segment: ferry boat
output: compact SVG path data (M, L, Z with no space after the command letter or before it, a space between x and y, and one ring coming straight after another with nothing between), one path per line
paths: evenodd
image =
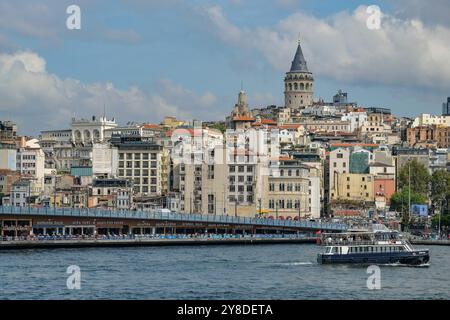
M394 264L418 266L427 264L429 260L429 250L425 249L415 250L407 240L402 238L400 234L396 231L392 231L383 226L385 228L377 228L369 232L351 232L347 233L321 234L321 244L326 247L324 252L318 254L317 258L318 264Z

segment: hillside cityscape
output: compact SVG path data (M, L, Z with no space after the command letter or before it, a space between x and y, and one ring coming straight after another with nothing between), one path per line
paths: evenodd
M215 121L181 119L175 114L169 114L159 124L129 122L121 126L113 116L95 115L87 119L73 118L57 130L47 130L35 124L41 133L35 137L23 136L14 119L2 119L0 123L0 200L3 207L38 208L73 208L119 211L141 211L260 218L277 220L344 221L352 225L368 219L384 223L393 229L413 231L424 236L436 233L441 237L446 236L449 223L450 174L450 97L442 104L442 115L424 113L412 118L393 114L389 108L362 106L351 100L351 94L338 89L329 101L314 99L314 85L318 80L309 68L299 41L291 66L284 76L284 105L251 109L244 87L238 94L236 103L226 118ZM31 230L2 227L2 236L20 236L28 234Z

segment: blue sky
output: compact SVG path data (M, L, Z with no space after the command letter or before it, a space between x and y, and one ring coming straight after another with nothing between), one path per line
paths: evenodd
M110 1L102 0L67 1L63 0L10 1L0 0L0 93L4 98L0 105L1 116L17 122L22 133L35 134L44 129L68 127L71 116L86 117L103 112L103 105L107 105L108 115L116 117L121 124L130 121L160 122L164 115L211 120L223 120L231 110L243 80L251 106L283 104L283 77L289 66L295 51L297 35L301 35L303 49L310 69L315 75L315 97L329 100L339 88L349 92L350 99L364 106L390 107L398 115L416 115L423 112L440 113L442 103L450 93L450 72L448 62L450 46L448 42L449 24L441 12L450 9L448 1L434 0L434 5L426 6L419 0L390 0L365 2L354 0L231 0L227 1L135 0ZM381 30L369 31L364 24L366 5L379 5L384 15ZM82 30L65 29L66 7L71 4L79 4L82 15ZM23 67L11 68L12 63L20 63Z

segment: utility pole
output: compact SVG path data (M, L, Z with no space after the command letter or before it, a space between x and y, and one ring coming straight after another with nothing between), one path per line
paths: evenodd
M438 239L442 238L441 237L441 214L443 205L443 201L442 200L441 205L439 212L439 218L438 229L439 227L438 232Z
M408 180L409 180L408 204L408 232L409 230L409 224L411 216L411 161L409 161L409 176Z
M276 208L276 219L278 219L278 199L275 204Z
M261 216L262 210L261 206L262 200L260 197L258 201L259 201L259 218Z

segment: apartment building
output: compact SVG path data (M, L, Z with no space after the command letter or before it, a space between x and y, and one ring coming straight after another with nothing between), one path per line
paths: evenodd
M133 188L135 193L140 196L160 196L166 194L168 190L168 175L169 153L161 146L150 142L142 141L130 141L119 137L115 138L113 137L112 142L114 146L118 148L118 177L132 181L134 186Z
M25 148L21 148L17 150L16 163L16 172L24 178L32 180L35 187L39 193L44 191L44 179L45 159L45 155L43 151L40 147L37 139L34 139L27 141Z
M340 174L337 174L335 180L335 186L331 193L331 199L336 200L346 200L362 202L374 202L374 179L373 175L369 174L359 174L344 173Z
M267 179L268 188L264 188L264 193L259 200L264 199L262 210L268 209L268 214L275 217L290 218L319 218L321 213L320 180L320 173L316 168L304 164L300 161L294 159L282 157L276 161L271 161L270 173Z
M130 210L133 206L133 186L132 182L126 179L110 178L104 179L94 179L90 188L90 192L89 207L103 207L122 210Z

